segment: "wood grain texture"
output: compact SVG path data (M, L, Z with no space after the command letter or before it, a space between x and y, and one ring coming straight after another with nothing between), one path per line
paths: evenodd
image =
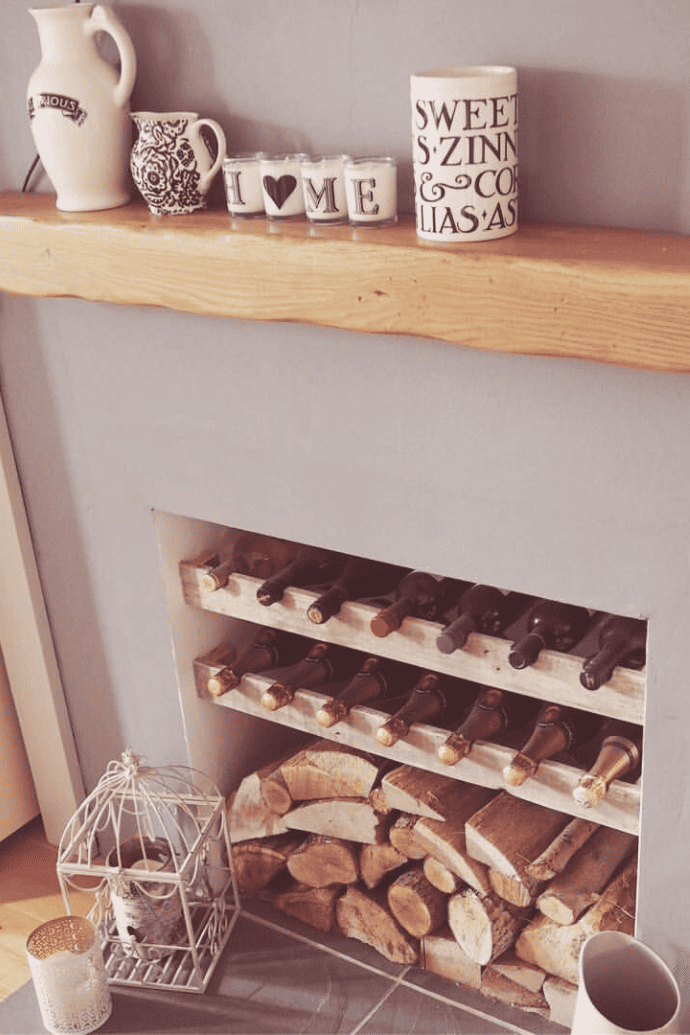
M420 242L411 216L402 216L397 225L385 228L311 228L305 221L278 225L267 220L233 221L225 211L208 211L190 215L153 217L142 202L96 213L61 213L55 207L53 195L0 193L0 289L24 295L78 297L105 302L162 306L187 312L268 321L294 321L364 332L419 336L498 352L576 358L635 368L672 372L690 371L690 237L679 234L541 224L523 224L516 235L491 242L457 245Z

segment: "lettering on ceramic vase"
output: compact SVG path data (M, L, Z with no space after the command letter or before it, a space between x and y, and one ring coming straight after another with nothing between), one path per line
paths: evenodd
M33 119L38 109L49 109L59 111L63 116L72 120L78 125L82 125L87 117L87 113L81 106L78 100L65 95L49 92L43 92L29 98L28 103L29 120Z
M518 93L512 95L444 101L416 99L413 110L414 154L416 177L416 199L419 229L428 233L442 235L497 231L512 227L517 219L518 173L517 154ZM467 204L457 205L455 192L464 192Z

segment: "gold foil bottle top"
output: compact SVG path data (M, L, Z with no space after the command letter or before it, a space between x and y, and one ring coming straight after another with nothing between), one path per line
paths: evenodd
M595 807L607 791L607 783L603 778L589 775L584 775L572 792L572 796L576 803L582 807L587 808Z
M275 683L262 693L261 702L262 706L267 710L272 711L276 710L292 702L294 695L294 689L279 683Z
M210 695L215 697L223 695L238 686L241 680L231 669L225 668L209 678L207 685L207 689Z
M439 746L437 754L440 760L445 764L450 765L454 765L469 754L473 742L469 740L459 733L453 733L448 738L445 743Z
M392 716L388 721L376 730L376 737L379 743L387 747L393 746L397 741L407 736L409 732L409 728L406 723Z
M347 709L342 703L335 699L331 699L323 704L317 711L316 716L317 722L323 727L327 728L332 726L343 720L347 717Z
M538 767L538 763L521 752L518 752L514 757L509 765L504 768L502 773L504 781L508 786L516 787L522 785L526 779L534 775Z

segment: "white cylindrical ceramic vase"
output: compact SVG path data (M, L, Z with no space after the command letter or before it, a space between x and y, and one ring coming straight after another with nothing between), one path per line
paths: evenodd
M592 935L582 946L579 963L579 984L571 1035L617 1035L634 1032L649 1035L679 1035L680 1030L677 1024L680 1005L679 988L670 970L657 954L633 937L622 932L606 931Z

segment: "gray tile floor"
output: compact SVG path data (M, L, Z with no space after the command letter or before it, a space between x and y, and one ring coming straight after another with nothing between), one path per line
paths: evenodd
M99 1032L135 1035L303 1035L486 1035L553 1035L567 1031L537 1016L510 1009L473 991L413 968L392 964L368 946L343 936L322 935L286 917L279 917L260 903L245 904L205 995L157 989L141 989L112 985L113 1013ZM0 1032L4 1035L41 1035L43 1027L31 982L0 1006Z

